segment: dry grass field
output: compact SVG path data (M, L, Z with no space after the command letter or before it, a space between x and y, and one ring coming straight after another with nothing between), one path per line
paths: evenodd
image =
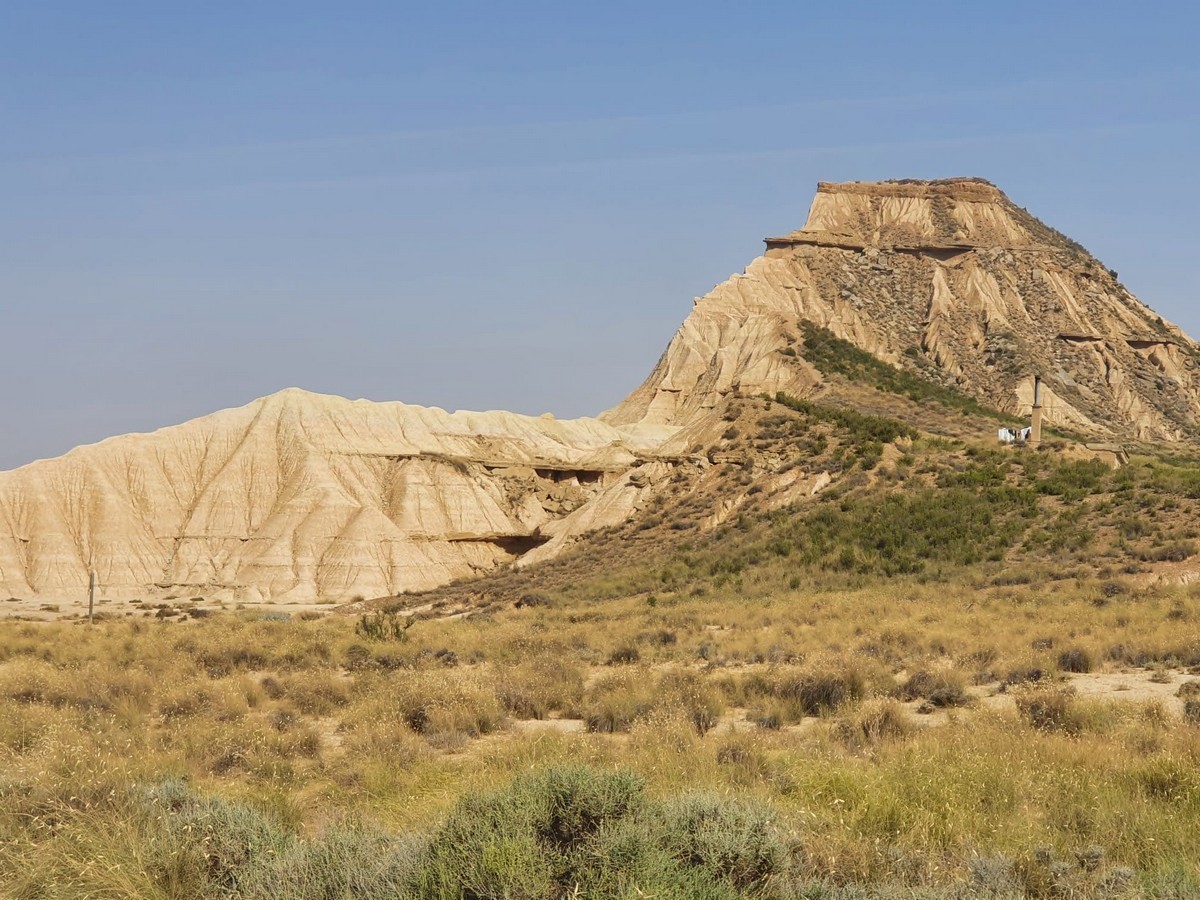
M1147 452L1118 471L1073 455L1067 442L1038 451L997 449L970 436L994 427L989 412L888 379L847 408L778 397L733 400L706 466L673 479L641 515L542 565L343 609L225 609L197 598L109 606L93 626L77 618L0 622L0 883L12 898L737 898L1200 898L1200 585L1188 582L1200 535L1200 467Z
M409 628L384 628L400 614L298 616L229 611L194 619L4 624L0 631L0 879L12 897L396 896L499 897L590 896L966 896L1191 897L1200 895L1200 676L1200 601L1185 587L1105 595L1103 582L973 588L908 580L874 587L764 595L726 585L700 597L668 591L603 603L544 599L458 618L417 618ZM562 838L563 815L583 836Z

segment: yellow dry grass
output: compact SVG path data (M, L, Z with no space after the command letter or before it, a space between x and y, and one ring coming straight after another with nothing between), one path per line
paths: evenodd
M1146 879L1191 877L1200 846L1200 731L1162 703L1124 703L1075 697L1056 679L1062 649L1083 649L1108 673L1128 668L1135 657L1176 667L1197 661L1196 600L1183 588L1093 604L1096 586L1061 583L1048 591L1019 586L948 597L945 585L774 597L634 597L595 609L569 604L495 611L469 619L418 621L404 641L364 642L347 617L284 622L230 612L193 622L11 623L0 626L0 869L34 886L88 868L97 896L153 896L149 856L121 797L169 777L185 777L198 791L250 801L290 827L311 830L350 816L395 832L430 829L460 797L502 784L518 773L558 763L634 769L662 796L698 788L756 798L777 810L779 823L802 849L807 873L827 883L944 885L970 878L977 860L1003 856L1035 882L1048 852L1058 861L1100 846L1108 867L1128 867ZM912 684L974 685L974 695L996 693L1005 677L1021 680L1040 668L1043 681L1008 687L1017 703L997 706L975 699L934 728L918 728ZM590 732L512 729L511 720L584 718ZM122 872L144 872L119 890L96 866L106 858ZM607 663L621 648L636 650L637 661ZM940 679L912 679L915 672L941 673Z

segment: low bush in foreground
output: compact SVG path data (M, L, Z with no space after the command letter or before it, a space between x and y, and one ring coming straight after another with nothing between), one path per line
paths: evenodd
M418 876L421 897L591 897L660 896L726 898L767 895L772 877L782 872L784 851L774 834L769 817L750 806L702 795L685 797L665 803L647 799L641 779L627 772L603 773L577 768L557 768L518 780L506 790L463 802L433 839Z
M642 778L626 771L604 772L578 767L554 767L520 778L501 790L460 801L445 823L428 836L395 836L354 825L333 825L312 837L301 837L255 806L196 794L183 782L171 778L117 802L136 824L141 871L129 881L111 878L105 896L235 898L243 900L308 900L408 898L597 898L650 896L702 898L779 897L773 886L785 870L786 854L768 814L754 806L699 793L659 802L647 796ZM47 894L32 884L16 896L83 896L71 891Z

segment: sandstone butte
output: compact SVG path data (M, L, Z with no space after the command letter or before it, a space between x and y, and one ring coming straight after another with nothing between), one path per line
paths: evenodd
M543 560L593 529L623 521L644 506L677 467L708 465L696 451L720 424L721 404L732 392L820 394L823 376L793 350L803 321L814 322L881 359L1020 417L1030 414L1035 373L1043 378L1046 421L1102 441L1194 441L1198 435L1200 346L1129 293L1112 273L1072 240L1043 224L985 180L820 184L804 228L766 241L765 255L697 301L649 378L622 403L595 418L560 420L498 412L457 412L320 395L292 389L154 433L120 436L0 474L0 597L80 603L93 570L101 598L203 597L242 602L329 602L425 589L505 565Z

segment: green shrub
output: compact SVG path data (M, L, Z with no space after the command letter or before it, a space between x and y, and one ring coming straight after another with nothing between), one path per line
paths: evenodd
M964 566L1001 556L1025 531L1037 505L1032 493L1004 487L976 491L964 488L921 489L879 497L867 495L844 498L838 506L825 505L794 528L796 546L803 549L793 555L807 564L818 564L837 571L890 576L920 573L932 562Z
M371 900L414 896L412 887L424 844L415 838L397 839L373 830L335 825L311 839L303 839L283 828L277 821L249 805L194 795L183 781L168 780L145 790L140 801L154 837L146 841L149 865L158 882L182 890L181 896L225 896L256 900L319 900L323 898L353 897Z
M749 806L705 796L686 797L660 804L647 799L639 777L625 772L607 773L581 768L557 768L516 780L510 787L490 795L462 801L432 840L419 877L420 896L467 898L619 897L664 896L732 900L737 897L762 896L783 866L783 852L768 816Z
M415 896L414 885L415 873L424 849L423 842L415 838L398 839L376 831L354 827L336 826L325 830L312 840L294 839L277 855L239 873L237 897L247 900L321 900L337 898L355 898L359 900L391 900Z
M694 870L703 879L726 884L740 892L763 887L782 868L783 850L774 833L771 818L764 811L753 806L707 795L689 795L664 803L652 809L650 817L654 824L659 846L673 859Z
M378 641L404 641L407 637L407 631L411 628L415 621L414 617L401 617L398 611L381 609L376 612L362 615L356 625L355 630L356 634L366 639Z
M814 323L805 321L801 323L804 339L804 358L825 375L840 375L853 382L870 385L878 390L906 397L917 402L931 400L945 407L1005 421L1013 421L1010 417L982 405L972 398L957 390L936 384L920 376L885 363L853 344L837 337L830 331Z
M177 849L173 867L187 872L200 873L212 886L236 894L241 880L259 866L268 865L285 850L292 838L278 823L249 805L193 795L183 782L171 780L157 785L146 791L145 800L149 810L161 814L159 821Z
M852 445L859 446L873 442L884 444L892 443L902 437L915 438L919 435L916 430L893 419L861 413L851 409L827 406L796 398L783 392L777 392L774 401L815 421L829 423L848 432Z
M1099 460L1066 461L1055 466L1037 482L1037 490L1043 494L1061 497L1066 500L1078 500L1097 492L1112 471L1107 464Z
M628 773L594 773L584 769L553 769L538 775L518 779L507 790L462 800L432 841L420 877L421 893L426 896L467 898L548 897L555 895L555 886L576 883L599 830L611 826L644 802L642 781Z

